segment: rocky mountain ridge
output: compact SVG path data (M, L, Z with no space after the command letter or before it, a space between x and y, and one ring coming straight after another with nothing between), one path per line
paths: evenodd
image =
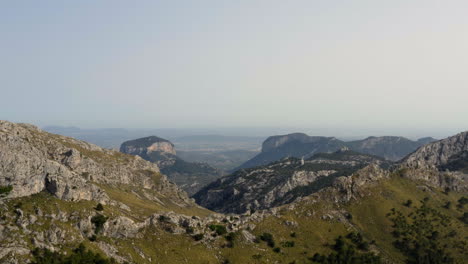
M84 200L93 200L105 203L109 199L107 193L98 185L103 184L113 186L123 184L129 185L139 188L158 191L159 193L173 197L176 203L192 204L185 193L161 174L157 166L140 158L101 148L85 142L45 132L34 126L26 124L16 124L0 120L0 185L14 187L9 197L19 197L32 195L46 190L60 199L75 201Z
M390 173L397 173L414 180L421 180L433 186L462 192L468 190L468 175L464 171L467 167L468 131L443 140L427 144L406 157L401 162L393 164L381 158L358 153L345 148L337 152L330 154L323 153L314 155L309 159L286 158L268 165L238 171L209 185L193 196L199 204L212 210L224 213L232 212L241 213L250 210L264 209L283 204L289 203L299 198L307 196L322 189L340 183L346 183L348 178L339 176L349 176L366 166L373 165L378 165ZM279 146L274 144L274 148Z
M403 137L388 136L378 137L369 137L365 139L346 142L333 137L329 137L309 136L303 133L294 133L290 134L270 137L266 139L262 145L262 149L261 153L243 164L236 169L250 168L267 164L281 159L287 157L308 158L317 153L332 153L344 147L347 147L355 151L366 154L379 156L392 161L397 161L415 150L425 144L435 140L429 137L413 141Z
M225 213L244 213L245 211L266 209L292 202L298 198L307 196L324 188L332 186L335 179L342 176L350 176L355 172L369 165L374 164L387 168L390 166L389 162L377 157L353 152L346 148L330 154L323 153L315 155L308 159L288 158L263 166L250 169L240 170L229 176L220 179L207 186L193 196L200 205L215 211Z

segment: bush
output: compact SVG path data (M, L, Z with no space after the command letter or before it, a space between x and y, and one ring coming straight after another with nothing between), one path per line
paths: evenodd
M95 209L98 211L103 211L104 209L103 205L100 203L98 203Z
M281 243L282 247L293 247L295 246L295 242L293 241L286 241Z
M355 263L378 264L382 263L380 257L372 253L361 253L354 249L356 248L341 236L337 237L335 240L335 244L331 247L335 252L328 255L323 255L316 253L312 258L308 258L313 262L317 263L330 264ZM347 235L352 239L357 239L355 233L352 233L352 235Z
M451 205L452 205L450 201L448 201L443 207L447 209L451 209Z
M32 264L70 264L74 263L79 264L79 263L94 264L116 264L117 262L113 259L108 259L103 257L99 254L86 249L84 245L80 244L77 248L73 250L69 256L64 255L57 252L53 252L45 248L37 248L32 251L32 254L34 259Z
M463 197L459 199L458 202L457 206L459 209L463 209L466 204L468 204L468 198L464 197Z
M280 253L281 251L282 250L278 247L274 247L276 248L273 248L273 251L276 253Z
M267 242L267 245L270 247L274 248L275 246L275 242L273 238L273 235L269 233L263 233L260 237L261 240Z
M468 224L468 212L465 212L461 218L462 219L460 220L466 224Z
M13 189L13 187L11 186L0 186L0 197L4 197L8 195Z
M292 232L290 235L290 237L295 238L296 238L297 234L296 236L296 232Z
M234 247L234 242L236 235L235 233L231 232L229 233L225 236L225 239L228 241L227 246L227 247L231 248Z
M193 237L195 241L199 241L203 239L204 238L204 234L200 233L201 234L196 234L193 236L191 237Z
M412 203L413 203L412 200L407 200L404 204L404 206L409 207L411 207Z
M161 222L165 222L169 221L169 217L162 215L159 216L159 221Z
M91 218L91 222L94 224L95 228L95 234L98 234L102 229L104 225L108 218L100 214L97 214Z
M226 227L222 225L217 225L213 224L209 226L210 230L215 231L217 235L223 235L227 233L227 231Z

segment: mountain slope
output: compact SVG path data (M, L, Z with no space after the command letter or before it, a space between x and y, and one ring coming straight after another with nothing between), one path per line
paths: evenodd
M434 141L434 139L429 137L413 141L403 137L394 137L390 136L378 137L369 137L365 139L347 142L342 141L332 137L321 137L311 136L301 133L295 133L286 135L269 137L263 144L261 153L241 165L235 169L251 168L267 164L281 159L286 157L307 158L316 153L330 153L342 148L346 147L358 152L371 155L379 156L389 160L396 161L411 153L424 144Z
M215 180L221 176L222 172L212 167L205 163L197 163L187 162L176 155L176 151L173 144L170 141L154 136L127 141L122 144L120 150L123 153L139 156L146 160L157 164L161 170L162 173L168 176L170 180L174 182L191 195L207 184Z
M378 164L385 167L390 165L382 159L344 149L331 154L322 153L317 154L306 160L294 158L286 158L280 161L264 166L238 171L231 175L220 179L208 185L193 196L199 204L214 211L226 213L242 213L248 210L254 210L265 209L292 202L299 197L304 197L321 189L332 185L336 178L342 176L348 176L370 164Z
M312 263L318 254L327 256L333 253L345 258L337 245L344 242L347 248L353 247L355 251L347 251L346 259L372 257L375 263L406 263L412 256L393 246L399 239L395 234L405 235L391 219L400 212L404 221L412 221L409 215L418 217L421 208L432 217L442 217L444 221L440 229L439 222L423 217L424 225L410 225L412 234L433 234L430 244L441 250L437 255L449 255L455 261L443 263L463 263L468 258L466 240L468 233L466 221L468 195L466 191L441 188L422 178L407 178L403 168L396 168L393 173L373 165L366 166L350 175L336 178L331 185L295 202L266 210L259 210L251 214L231 215L216 214L195 205L174 185L158 173L155 165L140 158L98 148L85 142L46 133L32 126L0 121L0 263L17 264L28 263L46 249L72 257L79 253L80 242L88 249L106 258L113 257L117 263L147 264L152 263ZM427 247L422 243L420 252L426 254ZM438 171L450 179L457 176ZM69 156L63 153L76 153ZM415 171L420 169L406 168Z

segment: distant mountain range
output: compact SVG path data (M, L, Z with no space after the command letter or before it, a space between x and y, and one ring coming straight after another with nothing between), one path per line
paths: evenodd
M337 184L336 180L343 176L347 177L366 167L371 168L365 173L377 177L391 171L418 180L431 181L434 186L460 191L466 191L468 187L466 183L468 179L468 131L446 139L424 145L398 162L389 161L380 157L356 152L345 147L333 153L318 153L307 159L291 157L265 165L258 166L248 169L241 169L230 175L221 178L205 187L193 196L199 204L211 210L223 213L243 213L249 210L259 210L290 203L302 197L308 196L320 190ZM306 152L304 146L312 147L335 148L338 141L334 138L308 137L303 134L294 134L290 136L273 137L264 142L265 153L274 153L277 149L290 150L290 146L299 146L302 154ZM382 153L404 153L393 151L396 147L412 142L415 144L408 147L407 151L419 143L434 140L427 138L415 142L407 139L395 137L372 137L364 140L353 142L355 148ZM453 175L452 181L447 179L448 175ZM447 170L447 175L442 174ZM351 184L350 188L356 188Z
M421 146L430 142L435 141L435 139L428 137L415 141L402 137L391 136L375 137L370 137L360 140L346 142L333 137L308 136L302 133L294 133L292 134L268 137L262 144L262 150L259 154L238 167L234 171L239 169L248 168L265 165L286 157L308 158L317 153L329 153L334 152L344 147L348 147L350 149L361 153L379 156L389 160L395 161L400 159L414 151Z
M168 140L154 136L141 138L124 142L120 148L120 152L128 154L137 155L146 160L157 164L161 171L165 175L189 194L193 194L202 187L222 176L222 171L212 167L205 163L198 163L188 162L180 158L176 155L176 151L173 144Z

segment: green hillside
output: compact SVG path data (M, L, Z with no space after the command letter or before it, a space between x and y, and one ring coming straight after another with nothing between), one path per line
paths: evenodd
M366 189L367 196L346 204L327 202L313 196L291 207L287 205L282 207L277 214L265 218L259 222L251 220L250 232L256 236L255 242L249 242L243 235L241 230L234 233L218 234L214 231L205 233L204 236L217 236L213 241L199 242L189 230L181 234L175 234L162 228L146 227L135 238L116 238L97 234L89 236L84 243L87 248L97 253L104 254L98 245L103 242L114 246L121 256L131 257L135 263L313 263L315 253L325 256L336 252L336 239L341 235L348 246L353 244L350 233L360 234L362 241L355 245L357 255L374 253L390 263L404 263L408 257L392 244L398 239L392 234L395 230L392 226L391 215L392 209L405 215L414 213L426 199L427 206L446 216L446 222L451 224L438 232L443 234L453 230L450 237L441 236L437 238L441 245L447 245L445 252L455 259L455 263L461 263L468 257L466 249L467 225L460 220L468 208L463 208L462 194L453 192L445 193L441 190L427 187L393 174L391 179L384 180L378 185ZM34 216L38 218L37 222L28 226L28 231L41 232L57 226L66 231L68 236L81 237L74 220L66 221L56 220L46 216L63 212L72 215L77 219L97 213L95 203L91 201L69 202L56 199L45 192L28 197L13 199L7 202L1 209L2 222L17 221L19 208L24 218ZM104 205L104 211L97 212L111 219L122 214L139 222L152 213L178 209L179 213L202 217L208 215L209 211L195 207L182 210L176 206L172 207L167 203L163 206L151 201L146 201L129 190L113 190L105 188L113 199L124 202L131 207L131 212L114 206ZM23 239L27 247L33 249L34 247L24 230L18 229L12 237ZM76 242L59 245L69 253L80 244ZM218 226L229 226L230 220L219 221ZM42 217L37 215L40 210Z

